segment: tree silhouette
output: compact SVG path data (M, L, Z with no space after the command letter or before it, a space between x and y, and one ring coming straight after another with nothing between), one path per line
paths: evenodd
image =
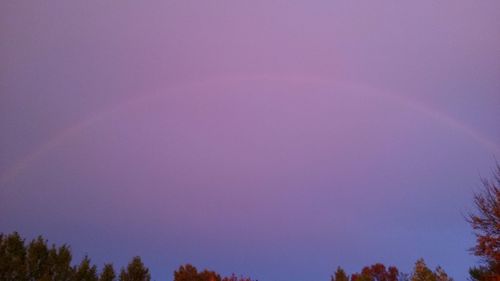
M65 244L56 249L54 245L49 253L49 257L53 260L52 271L52 281L60 281L71 280L75 270L71 267L72 257L70 247Z
M198 272L197 268L191 264L181 265L178 270L174 272L174 281L219 281L223 280L227 281L231 280L232 281L241 280L236 278L235 280L227 278L222 279L220 275L214 271L208 270L206 269L201 272ZM233 275L232 277L237 277Z
M37 281L43 278L48 279L49 272L53 263L50 259L53 259L53 253L50 253L46 241L40 235L38 238L30 242L27 249L27 255L26 262L28 277L29 281Z
M339 266L335 272L333 276L331 276L331 281L349 281L349 276L347 275L346 274L344 270Z
M0 248L0 280L9 281L28 281L28 276L26 268L26 250L24 246L24 241L16 231L12 234L4 237L2 236Z
M120 275L120 281L150 281L151 277L150 276L149 269L145 267L139 256L135 256L132 260L128 265L126 269L122 269Z
M178 270L177 269L174 273L174 281L191 281L198 280L198 273L197 268L190 264L185 264L187 265L181 265Z
M99 278L99 281L114 281L116 277L116 275L112 264L105 264L103 268L102 272Z
M500 270L500 166L498 162L492 180L482 179L483 188L482 192L474 194L474 204L476 209L476 213L469 213L467 220L473 228L476 238L476 244L471 250L473 254L483 259L485 266L471 269L470 273L473 280L480 280L485 279L500 280Z
M91 261L90 260L86 255L78 267L75 268L75 274L73 280L76 281L98 281L97 273L97 269L95 265L91 265Z
M434 272L430 269L427 266L424 260L423 259L419 259L415 264L413 272L411 276L411 281L453 281L440 266L436 267L436 269Z
M392 266L386 269L384 265L380 263L376 263L368 267L368 266L364 267L360 273L356 273L351 276L351 281L398 281L399 271L396 267Z

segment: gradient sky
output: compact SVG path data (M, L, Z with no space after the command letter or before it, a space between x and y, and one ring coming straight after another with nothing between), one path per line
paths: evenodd
M120 268L135 255L142 256L156 280L171 280L174 269L187 262L225 274L235 272L266 281L326 281L339 264L351 273L378 261L408 272L420 256L432 267L440 265L457 280L465 280L468 268L478 261L466 252L475 240L462 215L471 209L472 192L480 187L480 176L488 177L500 151L500 1L161 1L0 1L0 232L18 231L29 239L42 233L50 242L71 244L77 260L87 253L97 264L112 261Z

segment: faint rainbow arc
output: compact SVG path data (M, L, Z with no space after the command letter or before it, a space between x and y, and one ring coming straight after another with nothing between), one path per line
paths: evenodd
M46 142L37 147L32 153L20 158L10 167L4 172L0 174L0 184L9 182L38 159L80 132L96 123L130 108L140 103L150 101L156 98L163 96L160 92L152 95L131 98L90 116L62 130ZM451 128L458 131L472 139L477 143L496 154L500 152L500 147L494 142L468 126L451 117L420 102L403 97L382 92L375 89L362 86L356 83L347 83L354 89L364 93L371 93L370 95L387 99L410 108L419 113L438 122L444 126ZM199 81L198 83L179 87L172 87L166 91L186 91L192 88L197 90L200 85L209 86L205 84L236 83L255 81L286 82L300 83L318 85L322 84L327 85L331 85L333 81L318 76L296 75L289 75L285 76L275 75L265 75L241 76L233 75Z

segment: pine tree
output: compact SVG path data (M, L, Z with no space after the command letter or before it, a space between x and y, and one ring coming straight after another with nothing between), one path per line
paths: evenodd
M149 269L146 268L142 262L140 257L136 255L128 265L126 269L122 269L120 275L119 280L122 281L150 281L151 277L150 276Z
M27 266L28 277L30 281L37 281L45 277L44 279L49 279L46 277L50 277L51 263L49 255L49 251L46 240L45 241L40 235L38 238L31 241L28 246L27 251L27 256L26 260Z
M335 272L333 276L331 276L331 281L349 281L349 277L348 277L343 269L339 266L338 266L336 271Z
M75 281L98 281L97 273L97 269L95 265L92 265L90 260L86 255L78 267L75 269L75 273L73 279Z
M53 264L52 269L52 281L62 281L71 280L75 272L73 267L71 266L72 256L69 246L65 245L65 244L57 248L53 245L49 253L50 261L51 259Z
M114 281L116 277L116 275L112 264L105 264L101 274L99 278L99 281Z
M17 232L15 232L2 238L0 248L0 280L5 281L28 281L28 275L26 269L26 249L24 243L24 241Z

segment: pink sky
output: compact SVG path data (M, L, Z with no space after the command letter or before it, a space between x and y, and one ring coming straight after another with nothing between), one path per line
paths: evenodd
M5 1L0 4L0 180L0 232L19 231L30 238L41 233L52 242L71 244L77 258L86 253L97 262L113 261L120 266L134 255L141 255L157 280L167 280L178 265L188 262L227 274L237 272L262 280L326 280L339 264L351 272L380 261L408 272L417 258L424 257L431 266L441 265L457 280L465 280L468 268L478 261L466 252L475 242L462 214L471 208L472 191L480 186L479 176L488 176L500 151L500 3L496 1L377 1L345 2L323 1L87 1L79 3L64 1Z

